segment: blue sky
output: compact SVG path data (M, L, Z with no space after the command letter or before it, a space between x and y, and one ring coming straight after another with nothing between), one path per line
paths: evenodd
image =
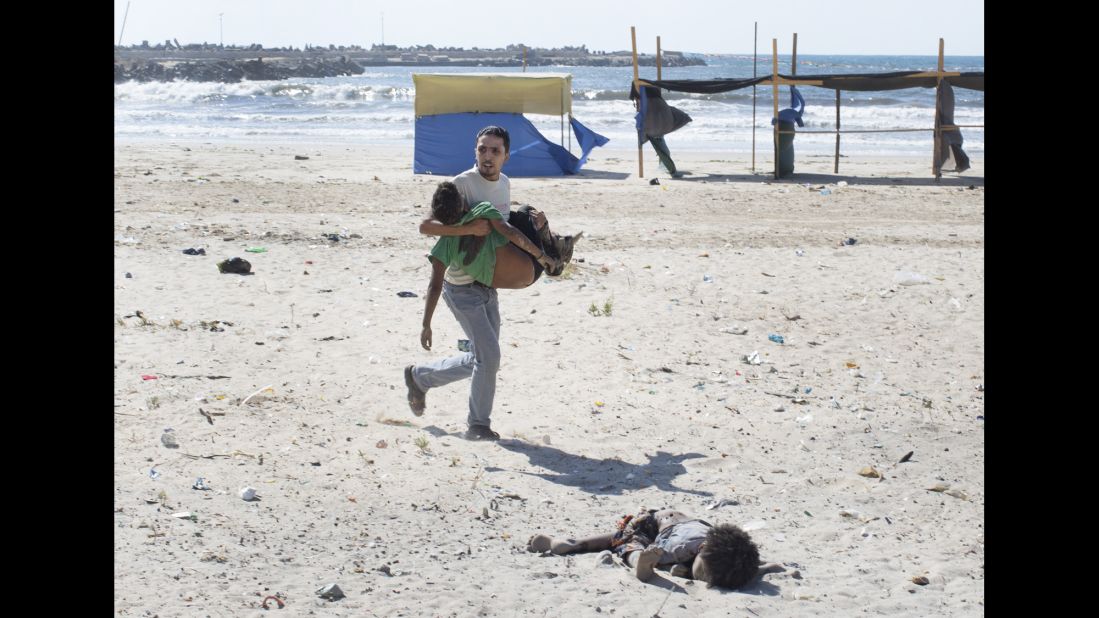
M758 22L758 50L769 54L772 37L778 40L780 55L789 53L794 31L798 34L798 54L827 54L937 55L938 38L944 38L946 55L984 55L984 2L980 0L797 0L746 3L727 0L630 0L626 2L605 2L597 0L556 0L549 2L476 3L447 0L406 0L395 2L359 0L131 0L123 31L127 0L114 0L115 16L114 44L133 45L147 39L152 45L173 38L185 44L206 42L245 45L259 42L269 47L340 44L388 44L496 48L519 42L535 48L585 44L589 50L630 50L630 26L636 26L639 52L655 53L655 36L661 36L662 49L708 53L751 53L753 48L753 22Z

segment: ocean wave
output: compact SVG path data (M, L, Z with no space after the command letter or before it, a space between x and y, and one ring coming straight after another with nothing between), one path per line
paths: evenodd
M379 141L405 143L415 139L413 68L385 68L355 76L308 78L229 84L206 82L131 82L115 85L115 132L124 139L202 139L307 140L366 143ZM842 151L848 154L927 154L931 147L935 90L915 88L882 92L842 92L841 119L843 129L860 130L919 128L920 132L843 134ZM717 151L748 152L755 129L757 149L769 147L772 88L758 86L753 110L752 88L718 94L665 93L668 102L690 114L694 121L667 138L674 153L677 147ZM564 70L573 74L573 115L589 128L613 140L610 147L636 146L635 109L628 97L631 69L570 67ZM809 130L827 131L835 126L835 93L831 90L804 86L806 126L797 137L798 153L834 150L834 135L803 133ZM900 70L928 60L866 57L807 58L804 65L799 55L799 74L857 67L861 70ZM713 75L752 75L751 55L720 56L710 67L689 67L663 71L668 79L712 79ZM984 93L955 88L957 124L984 124ZM558 116L526 116L553 143L561 140L562 122ZM983 151L983 129L964 129L965 147L971 153ZM779 108L789 105L789 89L780 90Z

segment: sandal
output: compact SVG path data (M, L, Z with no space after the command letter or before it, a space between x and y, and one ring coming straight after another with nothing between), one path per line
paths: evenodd
M416 416L421 416L426 408L426 393L416 385L412 375L413 365L408 365L404 370L404 376L406 385L408 389L407 399L412 413Z

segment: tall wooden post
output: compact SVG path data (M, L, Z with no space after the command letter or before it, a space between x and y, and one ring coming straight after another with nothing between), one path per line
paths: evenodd
M772 61L773 111L773 133L774 155L774 176L776 180L779 178L779 132L780 126L777 120L778 114L778 78L777 39L772 39Z
M641 89L639 78L639 74L636 39L635 26L630 27L631 32L632 54L633 63L634 87L639 95L638 103L640 103ZM642 145L644 144L638 143L638 171L639 178L643 178L643 156ZM638 106L640 112L640 104Z
M792 53L791 70L791 75L794 76L796 75L796 69L797 63L796 59L797 55L797 35L796 31L793 35Z
M834 173L838 175L838 166L840 154L840 110L841 100L840 89L836 88L836 137L835 152Z
M936 162L940 152L941 144L941 84L943 78L944 66L944 39L940 38L939 43L937 71L936 92L936 99L934 122L934 131L932 163L933 176L938 180L941 176L941 161Z
M662 75L661 68L662 70L661 41L661 37L657 35L656 40L656 63L657 79L658 81L662 79Z
M754 174L755 168L756 125L756 112L757 94L756 85L753 83L753 112L752 135L752 165L751 170ZM757 77L756 68L757 70L757 53L758 31L758 22L754 22L753 57L753 78Z

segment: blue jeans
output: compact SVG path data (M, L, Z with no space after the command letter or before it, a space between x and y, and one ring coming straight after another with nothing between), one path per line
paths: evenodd
M500 317L496 290L476 282L466 285L455 285L444 281L442 296L471 343L471 351L413 367L412 376L417 385L424 391L466 378L472 378L467 422L470 426L477 425L489 427L496 386L496 380L501 358L501 352L499 343Z

